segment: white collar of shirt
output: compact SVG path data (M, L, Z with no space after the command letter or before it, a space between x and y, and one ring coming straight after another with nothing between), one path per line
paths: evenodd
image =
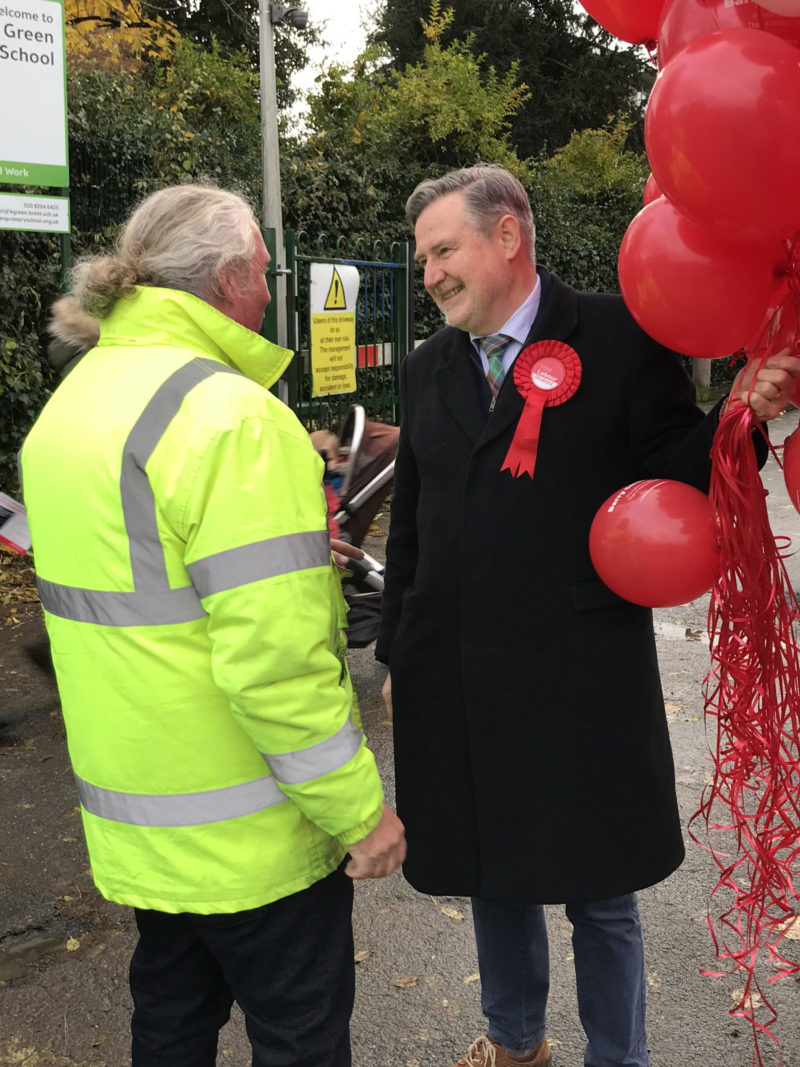
M530 332L539 309L541 294L541 280L537 277L536 285L526 299L512 314L496 333L503 334L511 338L503 354L503 363L506 374L521 350ZM480 347L480 342L483 335L469 335L483 368L484 374L488 373L488 362Z

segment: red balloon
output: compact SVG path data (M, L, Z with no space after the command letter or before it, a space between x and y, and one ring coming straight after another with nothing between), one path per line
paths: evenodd
M758 0L759 5L767 10L781 15L794 16L800 16L800 0Z
M661 191L658 186L651 172L646 182L643 193L643 205L645 206L655 200L662 195Z
M679 481L652 479L635 482L609 497L598 511L590 528L589 545L591 558L596 571L606 585L624 599L646 607L668 607L686 603L707 591L713 583L717 567L718 554L714 513L708 497L697 489Z
M622 294L633 317L650 336L669 348L700 359L727 356L744 346L753 336L763 320L773 282L773 246L749 246L731 242L685 218L663 195L642 209L628 227L619 252L618 271Z
M647 44L656 40L659 18L666 0L581 0L582 5L595 21L616 37L634 44Z
M800 512L800 429L796 429L784 442L783 457L783 471L785 484L792 503L797 511Z
M800 57L795 46L760 30L729 29L696 38L674 57L658 75L648 103L645 124L646 151L658 185L685 215L736 240L768 242L792 236L800 227L800 197L797 176L800 171L800 139L797 135L797 117L800 112Z
M659 67L663 68L677 52L695 38L715 31L733 28L757 29L770 33L796 46L800 46L800 18L783 17L766 10L753 0L739 0L735 5L726 0L668 0L663 9L658 31L657 50Z

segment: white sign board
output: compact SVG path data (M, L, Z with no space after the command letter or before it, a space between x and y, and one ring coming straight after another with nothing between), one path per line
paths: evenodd
M0 193L0 230L28 231L58 233L70 233L70 224L69 199L65 197L42 197Z
M354 266L340 263L330 264L312 262L310 266L311 360L312 396L339 394L356 391L356 347L355 310L360 281L359 270Z
M64 6L59 0L0 0L0 152L0 183L68 187L65 37Z

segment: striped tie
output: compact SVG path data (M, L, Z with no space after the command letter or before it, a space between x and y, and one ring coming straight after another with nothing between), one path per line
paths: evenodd
M481 349L486 357L488 365L487 381L493 396L497 395L503 380L505 373L503 362L503 354L507 346L512 339L505 334L491 334L482 338L480 342Z

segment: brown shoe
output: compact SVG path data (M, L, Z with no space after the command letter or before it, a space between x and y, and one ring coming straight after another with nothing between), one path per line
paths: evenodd
M530 1052L522 1058L513 1056L502 1046L491 1039L486 1035L481 1035L469 1048L466 1058L461 1059L452 1067L546 1067L550 1062L550 1045L546 1038Z

